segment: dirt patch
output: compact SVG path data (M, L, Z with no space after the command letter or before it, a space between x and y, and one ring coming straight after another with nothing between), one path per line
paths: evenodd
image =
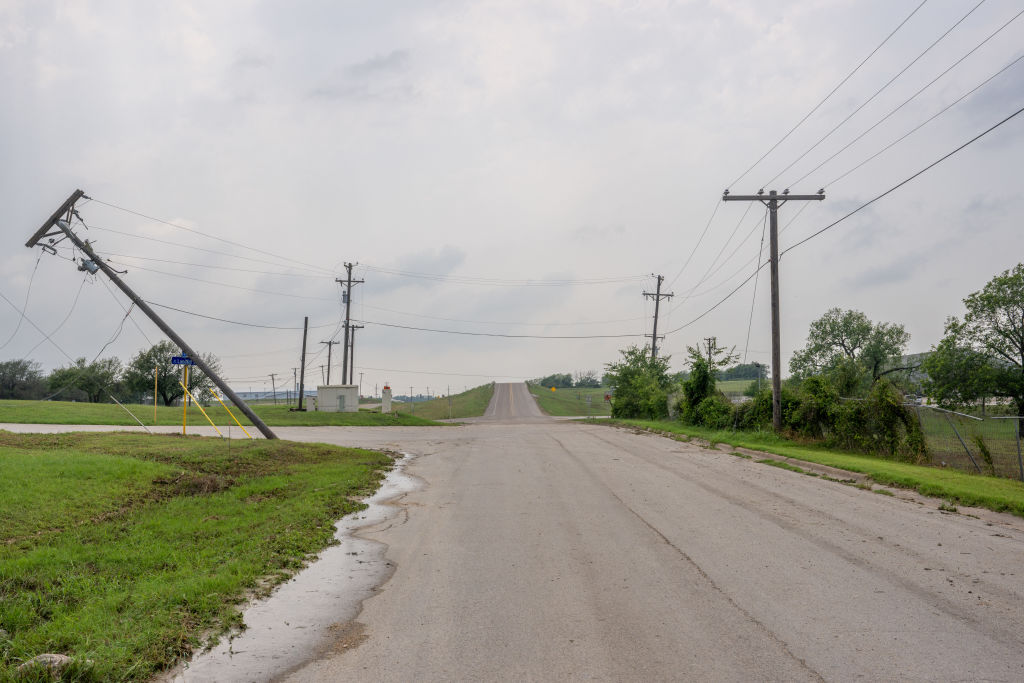
M334 653L341 654L349 650L356 648L368 639L365 625L357 621L353 621L344 624L340 623L336 623L331 625L328 630L331 637L335 639L331 647Z

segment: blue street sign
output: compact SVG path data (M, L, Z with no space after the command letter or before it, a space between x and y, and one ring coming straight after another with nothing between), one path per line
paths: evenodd
M193 361L190 357L186 356L176 356L172 358L172 364L177 365L194 365Z

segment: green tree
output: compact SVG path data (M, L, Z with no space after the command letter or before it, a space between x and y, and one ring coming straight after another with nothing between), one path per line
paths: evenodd
M88 364L83 356L70 365L56 369L48 377L49 391L65 393L68 389L76 389L82 392L90 403L99 403L108 392L115 390L122 373L121 360L114 358L98 359Z
M922 368L927 374L927 378L924 382L924 391L943 408L952 409L964 408L992 394L993 369L988 355L962 343L957 325L963 325L947 319L946 329L947 334L926 358L922 361ZM948 334L955 330L956 334Z
M668 373L670 357L651 358L644 348L632 346L620 351L622 361L606 364L605 382L614 389L612 400L612 417L623 418L659 419L668 415L667 399L672 380Z
M933 364L939 366L934 377L929 372L932 389L943 395L970 394L975 393L1012 399L1019 416L1024 416L1024 263L998 275L988 282L983 289L968 296L964 301L967 311L962 320L952 317L947 320L944 338L935 352L944 354ZM986 363L984 372L963 388L951 386L969 374L973 363L976 367L983 356ZM949 360L953 367L947 372L941 366L942 360Z
M534 382L545 388L571 388L573 385L573 379L571 373L556 373L536 380Z
M127 388L140 395L151 394L154 384L154 369L157 373L157 394L167 407L185 395L180 383L183 378L182 366L172 364L172 358L180 354L178 347L168 340L164 340L147 349L140 351L131 361L124 372L124 381ZM214 386L212 380L196 367L190 367L188 389L197 399ZM220 369L219 361L212 353L201 354L202 359L217 373Z
M794 354L790 362L790 371L800 378L822 373L839 375L840 379L834 383L842 390L859 383L859 375L863 374L873 382L886 374L910 368L896 366L911 338L902 325L894 323L872 323L863 312L832 308L820 318L811 323L805 347Z
M735 361L736 355L733 349L728 350L709 343L706 353L702 350L692 346L687 346L689 370L689 376L683 383L685 402L680 411L684 421L715 427L721 426L723 415L727 415L730 409L729 401L725 397L716 394L716 377L724 367Z
M574 387L579 388L596 388L602 386L596 372L591 370L592 371L577 371L574 375Z
M0 399L16 399L20 400L37 399L43 396L46 385L42 374L41 367L38 363L22 359L0 362Z

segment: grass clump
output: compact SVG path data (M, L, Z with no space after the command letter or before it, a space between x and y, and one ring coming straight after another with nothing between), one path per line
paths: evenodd
M0 431L0 518L11 521L0 530L0 628L8 635L0 645L0 681L14 678L18 665L43 652L65 654L92 665L75 667L72 678L85 681L144 680L200 647L203 633L219 633L240 623L238 607L251 593L283 579L302 566L308 556L333 543L333 522L363 505L354 498L373 491L391 461L387 454L325 445L263 440L229 443L225 440L164 435L104 434L17 435Z
M717 443L724 443L736 448L747 448L837 468L866 475L877 483L914 490L923 495L946 499L962 505L982 507L999 512L1008 512L1024 518L1024 483L1006 478L979 475L956 470L896 461L881 457L804 444L780 437L770 432L715 431L671 421L615 420L600 423L625 425L660 431L673 435L682 434Z

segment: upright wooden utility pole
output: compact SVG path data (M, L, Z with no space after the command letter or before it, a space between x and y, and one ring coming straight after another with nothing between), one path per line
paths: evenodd
M25 246L32 248L44 238L51 238L49 242L41 245L45 251L56 253L53 245L68 238L87 258L81 259L79 269L94 273L100 270L182 350L201 371L205 373L256 427L267 439L277 439L276 435L202 358L193 348L189 345L140 297L130 288L108 264L95 253L88 241L81 240L69 227L73 215L77 215L74 206L77 201L86 196L82 190L76 190L27 242Z
M356 330L365 328L361 325L350 325L350 333L351 335L349 353L349 364L348 366L349 370L348 383L350 385L354 384L354 371L355 365L354 360L355 338L355 334Z
M673 297L674 293L661 293L661 286L664 279L663 275L657 275L657 285L655 293L643 292L644 298L653 298L655 302L655 307L653 329L651 337L651 355L654 360L657 356L657 347L658 337L657 333L659 316L660 301L662 298L669 299Z
M331 340L329 341L322 341L319 343L328 345L328 357L326 375L326 384L330 386L331 358L331 353L333 345L341 343L341 341Z
M723 201L757 201L762 203L768 208L770 217L771 287L772 337L772 378L773 400L773 427L776 432L781 431L781 354L780 331L779 286L778 229L777 213L779 207L789 201L820 201L825 199L824 189L813 195L790 195L788 189L784 190L781 195L774 190L770 191L766 197L762 188L756 195L730 195L727 189L723 194Z
M353 285L363 283L363 280L352 280L352 273L353 263L344 263L348 275L345 280L337 279L334 281L346 287L343 293L345 308L345 315L343 347L344 351L343 356L342 379L343 383L349 380L349 368L350 330L351 326L350 321L351 291Z

